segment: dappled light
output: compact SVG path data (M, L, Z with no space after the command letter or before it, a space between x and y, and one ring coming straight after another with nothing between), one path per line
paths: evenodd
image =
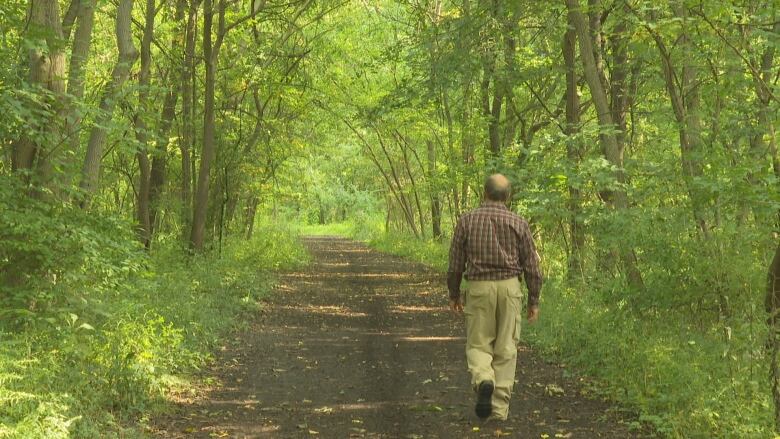
M306 306L285 306L278 308L282 310L294 310L306 314L318 314L345 317L366 317L367 313L353 311L342 306L326 306L308 305Z
M464 341L466 337L443 337L430 336L426 337L400 337L399 340L409 342L439 342Z
M441 312L446 310L446 308L442 306L438 307L414 306L410 306L400 305L392 308L391 312L398 313L415 313L422 312L426 313L433 312Z
M0 437L19 438L502 438L780 438L780 0L0 0L0 328ZM486 381L474 402L470 379Z
M261 436L261 428L275 428L274 437L322 436L337 437L393 437L465 437L478 431L480 424L470 417L468 379L460 360L465 339L460 321L442 307L442 298L419 293L431 289L431 274L419 271L414 264L402 262L389 270L385 268L390 257L373 251L355 252L344 260L332 249L367 248L345 239L306 240L315 260L303 270L285 273L280 280L280 294L269 297L260 327L244 335L234 348L225 350L214 371L224 383L198 397L178 402L183 412L191 414L183 419L174 419L165 425L188 426L205 435L219 430L233 436ZM602 418L606 407L602 403L579 399L575 380L563 376L562 372L529 355L518 391L521 402L516 422L502 428L535 438L546 431L588 434L605 430L627 433L613 418ZM380 275L375 282L366 282L365 269ZM545 389L560 390L564 396L545 397ZM555 409L541 412L532 408L543 402ZM494 437L496 429L486 429L483 434ZM408 284L397 272L415 280ZM335 267L342 276L329 276ZM532 425L524 419L536 419Z

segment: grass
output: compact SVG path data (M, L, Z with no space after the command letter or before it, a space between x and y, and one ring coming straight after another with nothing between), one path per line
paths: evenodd
M768 361L762 347L766 333L761 310L748 303L734 316L712 322L694 315L690 309L670 309L659 312L639 312L622 302L619 288L608 282L569 283L559 275L563 267L552 265L560 258L548 247L546 267L547 277L541 301L542 314L538 324L524 328L524 339L547 357L593 379L596 396L609 398L640 416L632 427L650 426L661 436L677 438L774 438L771 399L767 374ZM323 233L348 236L365 241L376 249L427 264L442 272L446 271L448 242L424 241L399 233L384 233L380 224L369 225L341 224L314 229ZM670 291L659 291L663 285L651 292L661 297L679 294L675 286L667 286Z
M221 257L215 254L185 258L179 248L159 249L146 262L146 269L130 275L120 288L89 299L88 305L65 312L52 312L20 329L7 328L0 332L0 438L78 438L144 437L143 425L151 415L165 409L169 390L186 388L192 380L193 373L209 362L216 344L228 331L240 327L258 306L258 299L269 292L274 283L273 270L293 267L305 263L307 256L292 231L266 226L259 228L253 240L228 242Z

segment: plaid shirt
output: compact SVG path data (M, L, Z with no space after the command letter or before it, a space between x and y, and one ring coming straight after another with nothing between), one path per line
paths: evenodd
M542 280L539 264L539 257L536 251L528 223L505 207L502 203L488 200L475 210L463 215L457 223L452 240L449 255L448 286L450 298L458 298L460 294L460 285L464 272L467 280L500 280L509 279L524 274L524 278L529 291L528 298L528 306L538 306Z

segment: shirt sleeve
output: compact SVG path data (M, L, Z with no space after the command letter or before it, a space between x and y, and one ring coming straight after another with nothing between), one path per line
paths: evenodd
M449 265L447 278L447 282L450 298L453 299L460 297L460 286L462 281L462 277L465 270L466 258L466 252L465 254L467 234L465 222L465 218L461 217L456 226L452 238L449 254Z
M523 266L523 273L525 282L528 288L528 306L538 306L542 284L542 276L539 265L539 256L535 248L532 235L528 223L523 221L520 227L520 255Z

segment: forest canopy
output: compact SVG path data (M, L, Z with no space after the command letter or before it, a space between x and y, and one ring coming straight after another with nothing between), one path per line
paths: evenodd
M778 0L566 0L543 2L484 0L2 0L0 8L0 172L0 327L9 340L39 332L72 315L92 316L88 327L112 320L102 309L118 299L111 294L164 265L214 256L232 243L275 232L268 224L343 225L348 234L442 267L447 240L458 217L480 203L483 179L494 171L506 174L513 182L511 208L531 222L548 282L541 305L547 320L532 336L538 346L607 382L605 393L634 407L657 431L674 436L768 437L780 423L780 343L775 322L780 302L780 242L778 238L780 158L777 148L780 17ZM0 424L14 425L27 414L10 410L0 395ZM0 392L5 383L0 355ZM267 270L284 266L269 260Z

